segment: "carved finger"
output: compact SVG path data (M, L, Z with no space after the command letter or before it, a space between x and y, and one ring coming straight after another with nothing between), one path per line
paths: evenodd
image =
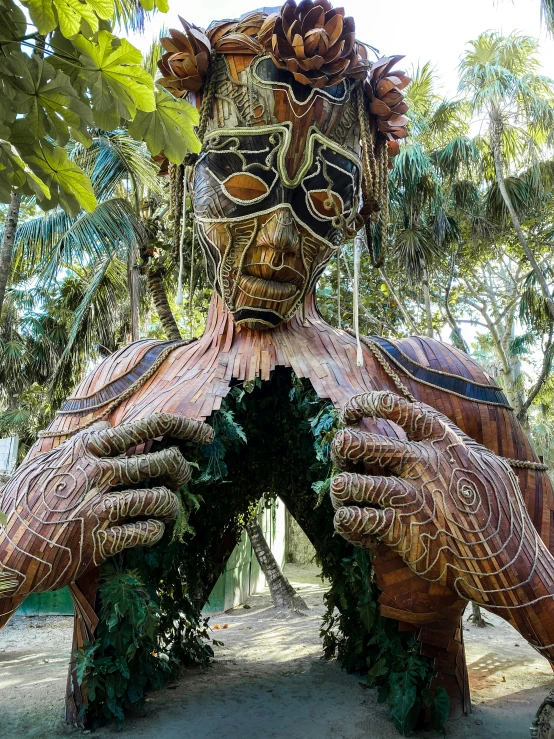
M386 540L387 536L392 530L395 520L395 512L391 509L381 510L351 506L338 508L334 517L334 528L339 534L352 543L362 546L369 544L370 538L375 537Z
M213 440L214 432L210 426L200 421L182 416L163 413L154 413L146 418L91 432L88 442L88 447L91 452L100 456L110 456L124 453L129 449L141 443L160 437L171 437L203 444L209 443Z
M375 417L390 420L404 429L409 439L416 441L427 439L435 439L444 437L448 428L454 427L447 418L433 408L423 403L411 402L391 392L385 391L374 391L353 396L344 406L341 416L344 423L353 424L367 417Z
M152 478L157 478L163 481L170 488L177 489L188 482L191 476L191 467L176 447L146 454L115 458L116 459L104 458L98 461L109 477L103 479L103 483L110 485L124 484L133 485Z
M353 473L343 472L332 479L330 489L332 505L335 510L343 506L354 503L379 505L383 508L390 506L394 508L396 506L404 508L417 500L417 491L411 484L397 477L370 476Z
M157 543L163 535L165 528L164 524L160 521L156 520L148 520L146 521L139 521L118 526L114 526L107 529L98 531L97 535L98 551L99 556L96 557L96 563L98 564L109 557L119 553L126 549L138 546L151 546Z
M140 516L155 518L166 521L174 520L177 516L179 509L179 501L175 494L165 487L155 487L151 489L141 489L110 493L103 496L100 504L107 521L114 523L118 523L126 519Z
M336 434L331 446L331 454L333 462L340 468L344 469L353 464L361 463L383 467L389 467L394 471L408 471L411 466L426 454L426 450L416 443L347 428L340 431Z

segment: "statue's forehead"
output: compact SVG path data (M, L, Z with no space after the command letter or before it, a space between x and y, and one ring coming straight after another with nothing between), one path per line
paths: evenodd
M279 130L288 129L289 133L286 138L287 150L287 169L292 179L302 168L306 153L310 148L310 138L317 134L356 156L359 149L359 133L353 84L347 79L331 88L315 89L296 83L292 75L276 68L270 58L262 56L254 59L240 55L227 55L218 58L215 86L215 98L212 118L208 125L208 135L222 129L231 129L260 128L266 131L273 125Z

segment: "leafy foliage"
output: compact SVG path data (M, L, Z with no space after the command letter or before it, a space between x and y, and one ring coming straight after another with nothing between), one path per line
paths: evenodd
M184 100L174 98L164 89L156 90L152 75L142 67L142 54L126 40L113 34L114 17L132 25L132 16L142 17L144 10L167 9L167 0L143 0L143 6L132 0L22 0L23 7L13 0L0 0L0 93L0 202L9 202L12 193L34 196L43 209L59 206L74 217L81 209L92 213L97 203L89 178L76 161L70 159L64 148L71 139L89 147L94 127L112 131L132 121L135 135L146 141L153 155L165 151L171 161L181 162L188 150L197 151L199 145L193 131L198 115L196 109Z

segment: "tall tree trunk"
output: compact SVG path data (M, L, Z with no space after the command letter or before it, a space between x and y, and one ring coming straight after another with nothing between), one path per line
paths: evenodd
M420 335L416 325L390 281L384 269L380 267L379 273L386 285L392 297L397 304L405 320L415 335Z
M1 316L4 299L12 264L15 235L18 223L21 199L21 195L12 193L11 199L4 227L4 231L0 251L0 316Z
M487 625L490 625L485 619L482 614L479 604L472 602L472 613L469 618L476 627L483 628L487 627Z
M151 295L160 321L169 340L178 340L182 338L180 331L170 307L160 272L151 266L147 271L147 280Z
M135 266L135 258L134 251L130 250L128 254L128 280L130 301L131 317L131 341L137 341L140 337L139 301L138 271Z
M422 281L424 297L426 319L427 329L426 334L432 339L434 336L432 318L432 314L430 296L428 273L426 266L422 264L423 274Z
M245 525L251 544L263 573L267 580L274 606L278 608L287 608L295 610L308 608L305 602L294 589L282 572L264 536L261 528L256 518L252 517Z
M517 214L507 190L504 176L501 149L501 128L495 121L493 116L491 123L491 145L498 184L501 194L511 219L515 231L523 251L527 258L538 281L552 317L554 320L554 301L541 268L536 259L532 251L524 234Z

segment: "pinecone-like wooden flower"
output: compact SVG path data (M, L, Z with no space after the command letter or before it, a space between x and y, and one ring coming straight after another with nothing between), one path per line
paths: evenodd
M365 90L370 102L369 111L377 120L377 129L387 138L391 156L397 154L399 150L398 140L406 137L408 118L404 115L408 110L402 91L412 80L402 71L393 69L396 63L401 60L404 56L393 56L380 58L372 65L371 70L365 83Z
M159 39L166 52L158 62L158 67L163 75L157 83L166 88L176 97L182 97L188 91L200 91L209 65L211 46L210 41L203 31L179 17L185 32L170 28L170 36Z
M339 83L346 77L363 80L369 69L371 63L360 54L355 38L355 26L353 18L344 16L344 10L340 8L333 9L328 0L303 0L297 5L295 0L287 0L279 13L268 16L258 33L258 39L261 44L271 55L276 65L291 72L297 81L315 88L329 87Z

